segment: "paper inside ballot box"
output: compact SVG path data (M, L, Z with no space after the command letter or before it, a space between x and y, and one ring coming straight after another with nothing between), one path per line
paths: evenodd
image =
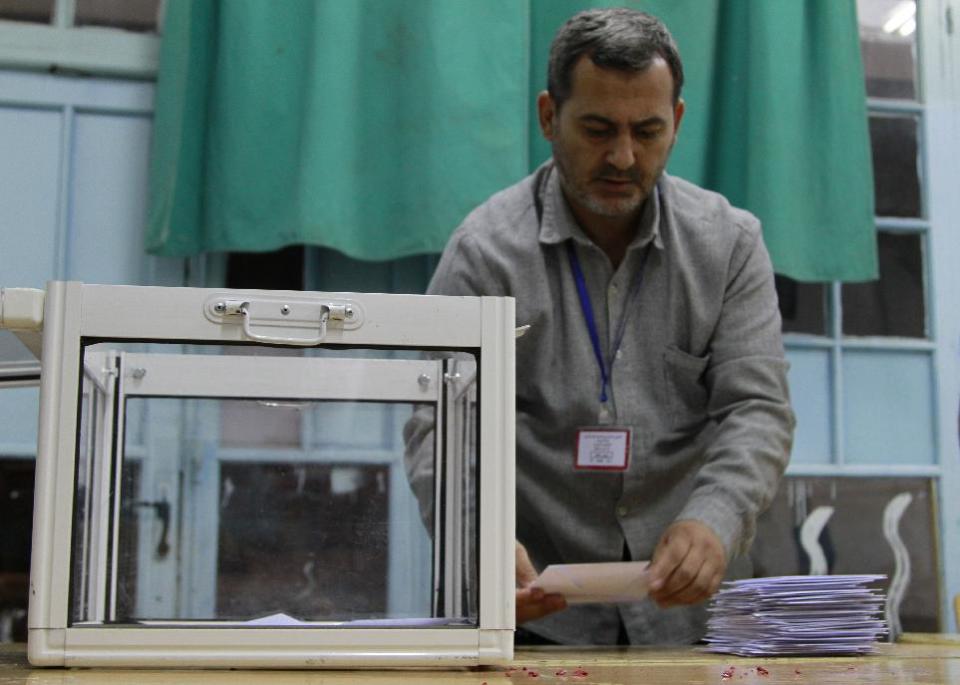
M647 561L574 564L557 564L547 566L537 579L533 582L532 586L541 588L548 593L558 593L564 595L569 604L590 603L611 603L634 602L644 599L648 595Z

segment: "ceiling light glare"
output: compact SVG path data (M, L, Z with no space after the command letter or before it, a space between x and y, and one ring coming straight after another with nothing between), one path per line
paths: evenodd
M896 5L891 11L886 22L883 24L883 31L889 34L899 31L909 24L913 23L913 29L900 35L909 35L915 28L916 2L913 0L905 0Z
M904 37L911 35L916 29L916 19L911 18L900 27L898 31L898 34Z

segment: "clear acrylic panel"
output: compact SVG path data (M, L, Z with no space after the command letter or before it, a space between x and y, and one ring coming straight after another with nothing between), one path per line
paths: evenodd
M916 100L917 96L916 58L917 42L917 3L913 0L857 0L861 51L865 73L867 94L871 97Z
M882 115L872 115L869 122L875 185L875 212L876 216L891 217L918 218L923 216L920 186L918 145L919 122L916 116Z
M132 31L157 33L160 19L161 0L76 0L75 25L80 26L100 26L121 28Z
M53 16L54 0L0 0L0 19L36 23L50 24Z
M926 326L924 282L923 235L878 232L879 280L862 283L847 283L842 285L843 334L851 336L890 336L916 338L925 338L927 334Z
M290 349L249 346L147 345L108 342L84 345L72 567L71 616L72 624L149 623L288 625L477 625L477 361L468 353L386 349ZM132 416L142 428L134 433L125 428Z
M253 401L223 399L220 405L220 437L222 446L247 447L300 447L303 439L303 403L264 399ZM268 354L273 356L303 357L303 351L296 348L266 348L230 347L223 350L224 355Z
M254 402L239 400L223 400L219 408L222 442L225 447L277 447L298 448L302 443L302 405L298 403L286 403L275 400L259 400Z
M389 464L330 464L225 462L221 467L220 484L221 495L217 574L216 617L241 620L277 610L306 619L362 619L392 617L388 601L390 525ZM420 569L420 583L430 583L429 568ZM258 512L253 526L249 513Z

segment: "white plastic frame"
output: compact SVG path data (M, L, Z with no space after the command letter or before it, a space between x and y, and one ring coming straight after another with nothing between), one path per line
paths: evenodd
M82 338L208 342L246 342L241 320L216 322L204 315L204 304L215 292L203 289L85 285L77 282L51 282L47 288L43 319L43 361L29 616L28 659L37 666L200 667L223 668L303 668L459 666L504 663L512 659L514 618L514 308L513 298L236 291L232 296L282 304L285 299L311 297L319 303L346 299L363 307L363 324L353 328L328 326L326 344L480 350L479 486L479 625L475 628L194 627L69 626L69 592L80 367Z
M0 358L0 387L26 387L39 385L41 348L41 338L40 331L42 323L43 292L33 289L0 287L0 328L10 332L3 335L14 335L37 360L28 357L4 360Z

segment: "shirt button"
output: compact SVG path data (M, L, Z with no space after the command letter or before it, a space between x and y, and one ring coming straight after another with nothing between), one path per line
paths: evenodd
M616 512L619 517L625 517L629 512L628 508L624 506L618 506Z
M618 360L622 359L623 355L623 354L622 350L617 350L615 357Z

